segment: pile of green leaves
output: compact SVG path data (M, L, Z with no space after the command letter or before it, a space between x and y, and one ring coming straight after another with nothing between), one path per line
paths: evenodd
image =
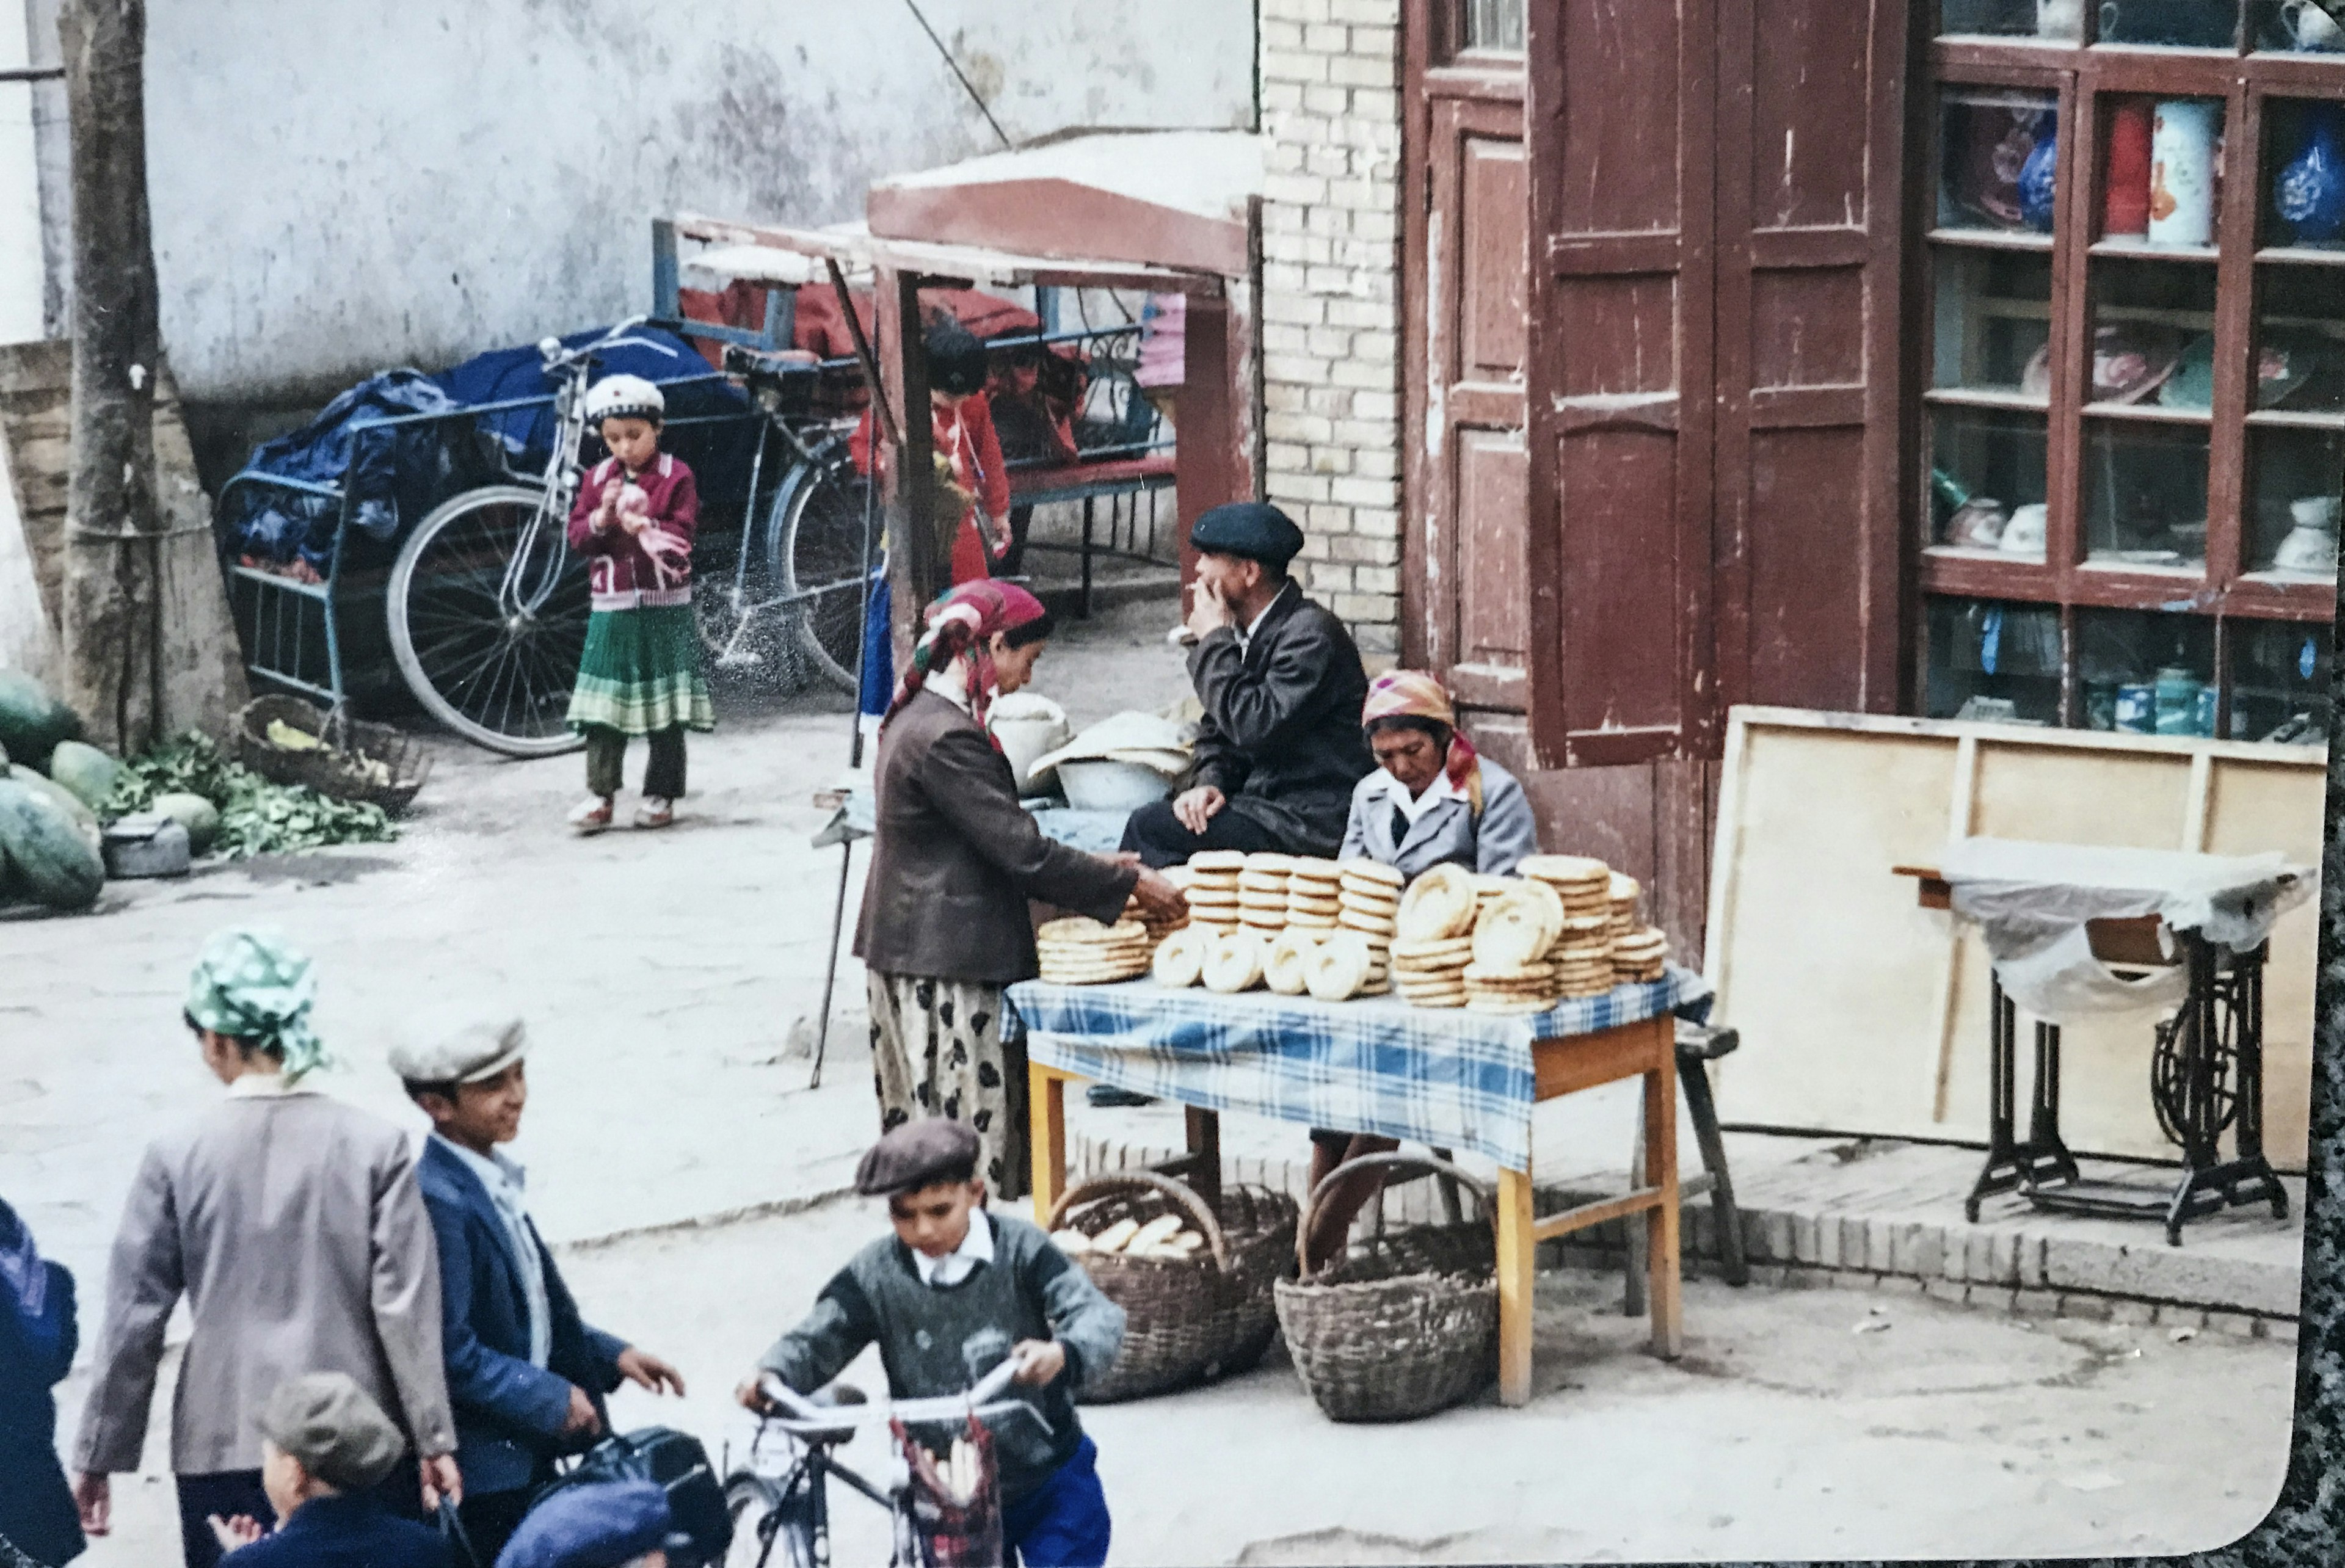
M192 732L126 762L121 778L100 814L107 819L147 809L158 794L193 793L208 800L222 813L218 850L229 858L305 851L338 845L392 842L398 835L395 825L380 805L335 800L307 787L278 784L224 754L208 736Z

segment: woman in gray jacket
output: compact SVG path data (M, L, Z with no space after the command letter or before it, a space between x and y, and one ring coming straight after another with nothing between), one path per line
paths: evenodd
M1395 670L1372 683L1364 708L1363 724L1379 768L1355 786L1342 853L1344 858L1365 857L1392 866L1412 880L1438 864L1454 863L1479 875L1507 875L1538 849L1535 821L1525 791L1512 774L1477 754L1458 730L1451 698L1436 679L1420 672ZM1315 1212L1306 1251L1315 1264L1342 1249L1355 1216L1381 1185L1382 1173L1364 1173L1340 1183ZM1374 1135L1315 1128L1310 1180L1313 1189L1345 1160L1396 1149L1397 1141Z
M185 1016L208 1070L228 1088L223 1100L146 1150L107 1264L106 1320L74 1455L76 1499L87 1533L108 1533L111 1473L137 1470L168 1319L182 1294L193 1318L173 1401L171 1448L187 1568L211 1568L222 1553L208 1521L243 1515L271 1524L275 1516L260 1481L259 1411L280 1382L310 1372L344 1372L400 1424L420 1462L397 1471L383 1501L411 1514L428 1509L461 1490L442 1351L442 1300L435 1243L405 1135L397 1127L316 1092L307 1078L327 1057L309 1022L314 989L309 960L260 932L228 931L208 943L191 981Z

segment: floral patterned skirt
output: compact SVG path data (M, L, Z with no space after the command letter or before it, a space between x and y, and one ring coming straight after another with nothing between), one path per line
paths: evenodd
M1000 985L871 972L866 972L871 1043L883 1133L909 1120L936 1115L968 1123L981 1140L978 1174L996 1199L1019 1199L1029 1192L1027 1062L1021 1036L1013 1018L1005 1036L1006 997Z

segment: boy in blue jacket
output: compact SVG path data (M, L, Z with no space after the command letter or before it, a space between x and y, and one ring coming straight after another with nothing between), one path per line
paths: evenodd
M675 1367L586 1324L523 1206L523 1171L496 1148L516 1137L526 1099L524 1027L514 1021L497 1026L471 1026L445 1038L394 1050L391 1066L434 1125L416 1170L440 1252L447 1381L458 1432L458 1466L465 1480L461 1519L478 1560L492 1563L519 1524L536 1489L553 1477L555 1457L587 1448L608 1426L604 1399L624 1378L651 1391L685 1392Z

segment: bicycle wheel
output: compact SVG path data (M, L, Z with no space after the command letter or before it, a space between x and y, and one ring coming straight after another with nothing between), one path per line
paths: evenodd
M563 723L584 643L589 610L586 561L568 550L560 518L537 519L544 493L533 488L509 485L482 488L457 496L429 513L399 552L388 582L388 622L394 656L403 679L426 711L458 735L487 749L515 756L552 756L583 744Z
M790 610L802 647L820 675L840 689L854 693L862 628L865 509L868 481L857 471L843 441L816 449L814 462L801 462L787 479L770 513L767 530L767 559L775 567L783 593L796 599Z
M734 1476L726 1488L726 1501L734 1533L722 1568L823 1568L816 1554L817 1545L810 1522L797 1512L784 1508L781 1494L772 1483L752 1473Z

